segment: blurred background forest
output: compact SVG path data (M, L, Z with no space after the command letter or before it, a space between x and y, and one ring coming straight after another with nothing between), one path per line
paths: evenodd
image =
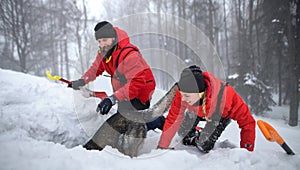
M300 0L234 0L230 1L218 0L99 0L98 4L92 4L85 0L0 0L0 68L13 70L39 76L45 76L45 72L50 69L52 73L72 80L74 70L80 73L84 73L94 59L97 51L97 44L94 38L93 26L101 20L113 21L128 15L143 13L155 13L159 14L155 21L148 21L143 24L132 25L132 27L149 27L154 26L162 30L165 14L181 18L203 31L213 45L223 65L227 81L238 91L249 105L254 114L262 115L273 105L289 105L290 110L289 117L289 125L294 126L298 125L300 74L299 66L300 62L299 44L300 26ZM180 57L187 64L201 64L191 49L184 44L164 35L139 35L131 38L134 44L143 49L156 48L164 50ZM156 70L155 74L159 87L167 90L170 76ZM90 5L101 5L103 9L91 16ZM211 64L209 70L216 70L220 69ZM175 27L174 30L185 29L185 24L180 27ZM187 30L184 34L191 36ZM195 41L195 46L199 42Z

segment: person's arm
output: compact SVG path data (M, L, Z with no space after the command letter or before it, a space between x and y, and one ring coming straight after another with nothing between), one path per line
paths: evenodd
M222 116L228 116L234 120L236 120L241 130L240 135L240 146L241 148L245 148L250 151L254 151L255 137L255 128L256 124L255 120L251 114L249 109L247 105L243 100L235 91L231 86L226 87L227 90L225 110L225 111ZM224 114L228 114L229 115L224 115Z
M103 64L102 66L102 61L103 57L101 56L99 52L98 53L98 54L95 60L88 70L83 74L81 78L86 82L84 83L88 83L95 80L97 76L101 75L104 71Z
M168 148L172 140L179 128L184 118L184 112L186 108L185 107L181 107L181 97L177 96L180 95L178 89L176 92L176 95L173 101L169 112L166 118L162 134L161 134L159 143L158 144L158 148Z

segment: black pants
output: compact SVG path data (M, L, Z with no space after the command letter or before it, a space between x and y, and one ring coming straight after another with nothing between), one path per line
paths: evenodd
M104 122L102 126L101 126L93 137L91 142L95 143L97 147L95 149L103 148L107 145L111 146L118 149L121 152L132 157L133 156L137 156L138 152L142 146L143 142L146 137L147 131L146 125L142 113L136 111L139 110L143 110L149 108L151 102L147 102L146 104L141 103L139 100L135 99L129 102L120 102L118 105L118 109L117 113L113 115Z

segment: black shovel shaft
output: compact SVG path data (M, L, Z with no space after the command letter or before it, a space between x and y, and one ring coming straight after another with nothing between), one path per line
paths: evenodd
M286 152L288 155L295 155L295 154L288 145L284 142L281 146Z

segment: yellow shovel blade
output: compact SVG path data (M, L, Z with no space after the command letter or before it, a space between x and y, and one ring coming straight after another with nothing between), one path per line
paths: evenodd
M49 70L48 72L47 70L46 74L49 79L54 80L59 80L62 78L58 76L57 75L53 76L52 76Z

